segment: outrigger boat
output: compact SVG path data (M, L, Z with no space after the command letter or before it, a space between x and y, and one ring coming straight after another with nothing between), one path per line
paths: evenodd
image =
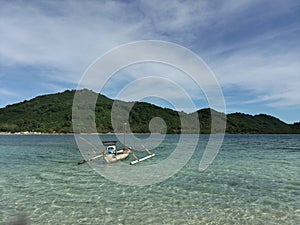
M133 165L143 161L147 159L149 159L155 156L155 154L153 153L143 145L140 146L148 153L148 155L142 158L138 158L134 153L131 148L127 147L126 146L126 123L124 123L124 147L121 149L117 150L117 145L118 141L102 141L103 145L105 146L105 150L99 154L91 158L82 160L83 161L78 162L78 165L88 162L96 160L102 158L108 163L114 163L127 158L129 154L131 154L135 160L131 162L130 161L130 165ZM96 148L97 149L93 144L89 142L85 139L81 137L81 139L88 143L89 145L93 146L93 152Z
M93 161L97 159L103 158L107 163L113 163L122 160L126 159L131 151L130 148L125 148L117 150L117 141L102 141L103 145L106 146L106 150L97 155L89 159L79 162L78 164L82 164L86 162ZM82 138L82 139L86 141L86 140Z
M107 163L114 163L125 159L131 154L135 160L130 162L130 165L133 165L145 160L146 160L155 156L155 154L153 153L144 146L140 146L148 153L148 155L142 158L138 158L134 153L130 147L126 147L125 142L126 144L125 131L124 133L124 147L121 149L117 149L117 142L119 141L102 141L103 145L105 146L105 150L102 152L91 158L82 160L83 161L78 162L78 165L103 158ZM89 145L93 146L93 152L96 148L97 149L93 144L89 142L85 139L81 137L81 139L88 143Z
M125 147L121 149L117 149L117 141L102 141L103 145L107 148L102 152L95 156L86 160L81 160L83 161L78 162L78 165L88 162L96 160L103 158L107 163L114 163L125 159L131 154L135 160L130 162L130 165L133 165L153 157L156 155L142 145L144 149L148 154L148 155L142 158L138 158L134 153L131 148Z

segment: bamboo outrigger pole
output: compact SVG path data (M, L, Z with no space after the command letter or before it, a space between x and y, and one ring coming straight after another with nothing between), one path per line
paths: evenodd
M92 161L101 157L103 157L104 153L105 152L101 152L100 154L95 156L91 158L86 160L87 159L81 160L83 161L78 162L78 165L83 164L87 162ZM93 148L93 149L89 151L94 153L93 154L97 153L94 151L97 150L97 147L87 140L85 138L81 137L79 138L81 139L87 143L88 144L92 146ZM90 155L90 153L87 154Z
M140 146L142 147L147 151L148 155L149 156L146 156L140 159L132 152L133 157L136 159L137 160L135 160L129 163L131 164L129 165L133 165L140 162L153 157L156 155L153 153L149 151L151 150L149 150L143 145Z
M104 154L102 153L92 158L85 160L85 159L79 162L78 161L78 165L80 165L90 161L92 161L99 158L104 156Z

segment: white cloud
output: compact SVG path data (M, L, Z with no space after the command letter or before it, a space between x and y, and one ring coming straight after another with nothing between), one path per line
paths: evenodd
M13 90L8 89L4 88L0 88L0 105L4 103L8 100L11 102L9 103L15 102L14 98L15 99L20 99L21 96Z
M111 97L116 97L119 91L118 89L114 89L114 87L121 87L130 84L136 80L141 79L152 77L155 81L154 83L147 79L145 80L149 83L147 87L153 90L158 94L164 92L164 95L168 97L168 99L180 99L181 93L172 88L168 86L166 81L173 83L187 92L191 98L197 100L201 100L205 99L201 89L190 76L179 70L173 67L161 63L147 62L133 65L126 68L115 74L110 81L106 84L106 88L104 90L105 94L109 93ZM139 86L140 90L135 92L139 93L144 91L145 86ZM130 100L139 100L134 98L134 95L131 95L132 99ZM162 83L158 82L159 77L162 79ZM164 83L167 86L163 86ZM168 92L167 95L165 92Z
M49 14L48 10L26 4L17 5L12 3L7 2L2 6L0 23L1 43L0 54L2 59L6 60L6 63L13 62L22 64L43 65L50 65L68 71L72 71L83 70L93 60L104 52L121 43L125 43L133 38L135 30L139 27L139 23L133 23L129 21L119 21L115 18L111 18L122 12L122 4L111 3L85 4L82 2L66 2L57 4L53 6L57 11L58 15Z
M3 95L7 97L8 96L13 97L17 97L18 96L15 92L10 90L4 89L1 88L0 91L0 95L3 96Z
M300 51L299 47L295 45L294 48L277 47L275 43L264 43L264 47L251 46L247 49L243 49L238 51L232 52L219 60L215 61L213 66L219 81L224 87L232 85L236 85L245 90L252 90L251 94L255 94L254 100L245 102L246 103L263 102L271 106L277 107L286 106L300 106L299 92L300 78L300 65L296 59L300 57Z

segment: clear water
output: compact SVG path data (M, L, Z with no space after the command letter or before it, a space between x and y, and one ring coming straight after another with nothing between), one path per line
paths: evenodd
M161 183L144 187L134 187L117 184L103 178L86 164L76 165L82 158L72 135L35 135L31 136L3 135L0 140L0 224L7 224L17 220L21 215L31 224L300 224L300 135L227 135L221 150L213 164L203 173L198 173L198 166L208 135L201 135L198 148L193 157L185 167L174 176ZM177 139L176 135L167 135L165 142L158 148L154 152L162 158L169 154L168 149L174 149ZM153 160L161 160L159 156L152 159Z

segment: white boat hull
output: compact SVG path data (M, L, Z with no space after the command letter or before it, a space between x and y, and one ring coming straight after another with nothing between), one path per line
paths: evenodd
M105 159L107 163L112 163L122 160L126 159L128 157L129 153L123 153L121 154L107 154L104 156L104 160Z

